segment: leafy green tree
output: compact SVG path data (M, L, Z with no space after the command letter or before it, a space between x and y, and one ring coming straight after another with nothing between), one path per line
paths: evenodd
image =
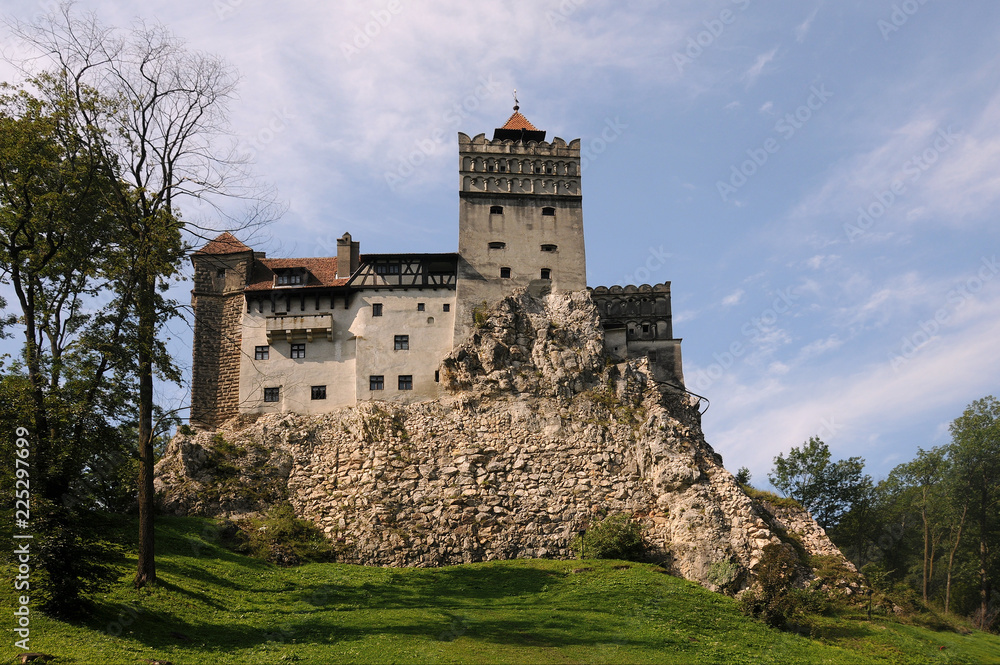
M1000 402L994 396L988 396L971 403L959 417L952 422L950 429L952 440L949 451L959 477L965 480L965 488L969 501L969 512L976 525L978 544L979 608L976 617L982 628L987 628L991 586L991 569L994 562L998 530L998 514L1000 510Z
M767 479L785 496L795 499L805 507L821 526L828 529L836 524L871 486L871 477L863 473L865 461L860 456L833 462L828 446L817 437L811 437L801 448L793 447L786 456L781 454L774 458L774 466Z

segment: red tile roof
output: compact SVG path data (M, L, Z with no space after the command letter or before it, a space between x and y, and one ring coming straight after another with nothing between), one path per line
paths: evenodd
M275 288L274 281L275 271L290 268L304 268L308 273L308 281L304 286L309 287L326 286L342 286L347 284L348 278L337 278L337 257L332 257L320 258L261 259L255 262L254 270L249 283L245 289L247 291L267 291ZM299 286L291 288L302 288Z
M539 131L520 112L515 111L510 117L501 129L508 130L520 130Z
M193 254L225 255L253 251L241 242L234 236L228 232L224 232L195 252Z

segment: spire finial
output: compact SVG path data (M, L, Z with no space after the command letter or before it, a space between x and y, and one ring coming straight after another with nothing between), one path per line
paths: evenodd
M515 103L513 109L515 112L519 111L519 103L517 97L517 93L516 89L514 89L513 94Z

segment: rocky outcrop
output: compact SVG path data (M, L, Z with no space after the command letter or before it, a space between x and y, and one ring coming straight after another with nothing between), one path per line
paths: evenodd
M230 516L259 510L285 499L338 543L341 561L376 565L429 566L513 557L570 557L572 537L606 513L625 512L642 521L653 555L677 574L712 588L739 587L767 544L789 539L788 530L807 535L795 539L807 554L840 554L807 513L769 511L746 495L702 435L696 399L685 393L667 390L649 379L645 360L614 365L606 362L596 311L585 293L532 297L522 291L477 314L476 332L443 363L443 377L452 392L442 400L411 405L368 402L323 416L279 415L236 417L214 432L175 436L158 466L156 482L164 509L175 513Z

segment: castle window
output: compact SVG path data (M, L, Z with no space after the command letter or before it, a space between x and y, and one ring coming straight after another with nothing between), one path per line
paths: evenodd
M545 169L545 173L548 174L552 174L553 172L552 166L550 165L546 165Z
M487 166L487 171L489 172L493 172L494 170L494 165L491 161Z
M255 346L255 360L269 360L269 346L265 345L266 346Z
M216 276L222 278L220 277L225 277L226 273L226 268L218 268L216 272Z
M547 268L542 268L540 272L540 279L547 280L551 279L551 269Z
M376 274L383 275L387 274L396 275L400 274L400 265L397 263L392 263L388 264L380 264L376 265Z
M557 245L553 244L541 244L541 251L546 252L557 252Z
M398 390L412 390L413 386L412 375L398 375Z
M656 363L657 361L657 352L655 351L650 351L648 354L648 358L650 363Z
M290 357L293 359L300 359L305 358L305 343L291 343Z
M506 163L504 162L499 162L498 166L499 172L504 173L502 172L506 172Z
M555 208L553 207L543 207L542 210L542 215L545 216L555 216Z
M490 207L490 214L503 214L503 206L495 205Z
M281 271L276 276L276 284L280 286L287 285L300 285L304 283L303 274L300 272Z
M372 303L372 317L379 317L383 315L383 303Z
M370 375L369 380L370 378L369 389L372 391L377 391L384 390L384 375Z
M425 311L425 303L417 303L417 311L421 312Z
M311 386L311 400L326 400L326 385L321 385L319 386Z
M496 250L503 249L506 247L506 243L501 241L493 241L488 243L488 248Z
M443 311L445 312L449 312L450 310L450 304L447 303L443 305Z
M434 381L436 382L440 382L440 372L439 370L435 370L434 377Z
M264 402L278 402L280 397L280 387L273 387L269 388L264 388Z
M643 323L642 326L642 332L647 335L650 331L650 324L648 323Z
M409 350L409 340L408 335L394 335L394 350Z

